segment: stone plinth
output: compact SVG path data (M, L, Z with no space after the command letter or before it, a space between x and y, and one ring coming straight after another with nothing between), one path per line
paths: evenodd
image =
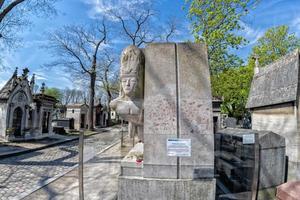
M151 178L131 177L119 177L119 190L118 199L139 200L214 200L215 190L215 179L211 180L193 181L186 179L155 179Z

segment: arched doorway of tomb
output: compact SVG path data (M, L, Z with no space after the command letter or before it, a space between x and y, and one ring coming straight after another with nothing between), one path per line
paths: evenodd
M71 118L69 121L69 129L74 129L74 118Z
M21 108L19 107L18 107L14 110L13 115L12 129L13 127L14 129L14 135L15 137L19 137L23 134L21 134L22 122L23 112Z
M80 128L85 128L85 120L86 122L85 118L85 114L81 114L80 121Z
M49 131L49 126L50 112L43 112L42 125L42 133L48 133Z

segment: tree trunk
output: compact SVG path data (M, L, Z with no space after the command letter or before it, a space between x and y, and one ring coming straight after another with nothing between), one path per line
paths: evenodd
M111 120L111 112L110 114L111 111L110 104L112 97L110 92L108 92L108 110L107 108L108 114L108 126L111 126L112 125Z
M94 103L95 89L96 73L91 73L90 75L90 79L89 96L89 101L88 118L88 130L94 130Z

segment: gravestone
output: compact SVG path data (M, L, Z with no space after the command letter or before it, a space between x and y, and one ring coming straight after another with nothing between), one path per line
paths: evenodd
M235 128L237 125L237 119L232 117L227 117L224 121L225 123L225 127L231 128Z
M204 44L182 43L158 43L149 45L144 49L145 63L144 111L144 150L135 147L135 153L139 149L139 155L143 151L144 160L142 164L136 162L129 156L121 163L122 169L121 175L119 179L119 191L118 198L123 200L142 199L194 199L211 200L215 198L214 159L214 145L212 107L212 101L207 54L206 48Z
M228 128L226 129L220 130L216 133L215 138L216 150L215 155L216 171L218 179L219 199L236 199L241 195L243 195L243 200L251 199L251 193L253 196L253 188L257 186L258 193L257 200L275 199L275 191L276 187L284 182L285 178L285 141L284 137L270 131L259 131L247 129ZM255 156L255 142L259 147L259 151ZM254 168L257 164L257 169Z

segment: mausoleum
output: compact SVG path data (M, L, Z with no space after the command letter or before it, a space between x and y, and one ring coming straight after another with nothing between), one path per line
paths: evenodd
M23 71L22 77L17 75L17 68L12 76L0 91L0 138L7 140L15 140L34 139L47 136L53 134L51 125L52 115L54 110L54 106L56 102L55 98L44 94L44 90L45 86L44 83L41 89L41 93L33 94L33 90L35 82L34 74L30 82L28 80L28 73L29 71L26 67Z
M286 152L288 159L288 179L296 179L300 180L300 121L299 98L300 91L299 80L299 51L297 50L260 69L257 64L250 91L248 101L246 107L250 109L252 114L252 129L257 130L265 130L274 132L284 137L286 142Z
M89 108L87 104L85 103L81 104L73 104L67 105L66 118L73 119L74 121L74 129L78 130L83 129L87 127L87 120L88 108Z

